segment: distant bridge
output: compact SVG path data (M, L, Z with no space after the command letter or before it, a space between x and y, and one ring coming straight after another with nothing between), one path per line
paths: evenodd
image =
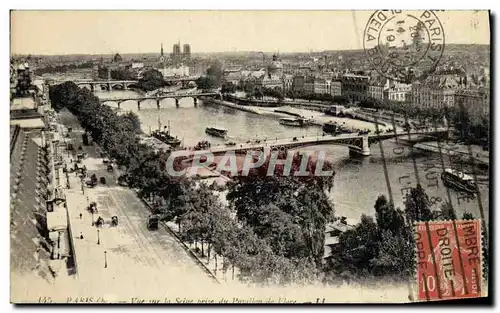
M151 96L126 97L120 98L100 98L99 101L101 103L109 102L113 102L117 103L119 109L122 102L131 101L137 101L138 110L140 110L140 105L142 101L147 100L156 100L156 104L159 110L160 108L161 100L168 98L175 99L176 107L179 107L179 100L183 98L192 98L195 106L197 103L199 97L208 96L217 96L221 97L220 93L216 92L201 92L197 93L174 93Z
M72 80L76 85L82 87L86 87L93 92L97 89L98 90L106 90L110 91L114 89L122 90L126 90L130 88L139 88L139 80ZM183 86L190 82L194 82L201 76L186 76L182 77L165 77L163 81L172 83L179 82L183 83ZM64 81L56 80L48 83L51 85L63 83Z
M98 90L111 90L115 89L126 90L130 88L139 87L137 80L97 80L72 80L76 85L80 87L85 87L93 92L97 89ZM65 81L55 81L49 82L49 85L59 84Z
M258 143L238 143L233 146L217 146L207 150L200 150L196 151L182 150L172 151L172 157L180 156L201 155L209 153L218 154L222 154L229 151L234 151L240 153L245 153L248 151L252 151L268 149L275 150L283 150L301 147L320 145L327 144L348 146L350 154L366 156L371 155L370 145L377 142L398 137L409 137L400 139L401 141L412 145L417 143L437 140L437 138L446 139L449 137L449 129L445 128L440 128L430 131L416 131L396 133L397 132L363 135L353 134L331 135L297 138L261 141Z

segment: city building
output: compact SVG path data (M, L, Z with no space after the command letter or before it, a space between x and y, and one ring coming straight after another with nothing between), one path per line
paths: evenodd
M455 106L455 93L460 89L467 88L467 81L464 76L452 75L438 75L440 76L431 77L423 82L415 82L412 87L411 98L411 103L416 106L423 108L434 108L451 107Z
M351 74L345 74L341 77L342 87L341 85L342 95L351 101L356 102L360 101L366 98L368 94L368 88L370 77L365 75Z
M283 90L284 92L288 92L292 90L293 84L293 82L294 76L290 74L284 74L283 77Z
M283 66L277 54L274 54L271 62L267 68L266 74L257 81L257 85L264 87L262 88L278 89L282 90L283 86Z
M18 96L24 96L29 95L32 91L32 72L28 63L29 62L21 62L17 67L15 75L15 91Z
M190 74L190 69L188 66L182 65L179 65L175 66L171 66L158 69L158 70L162 73L163 77L176 77L189 76Z
M330 82L330 91L329 93L333 96L341 96L342 94L342 85L341 81L338 80L334 80Z
M323 260L325 261L333 256L332 255L339 252L341 248L339 239L341 234L349 230L354 229L354 226L350 225L345 217L341 217L340 219L332 223L327 224L325 230L325 236L324 253Z
M164 55L163 44L162 42L161 45L160 56L159 61L161 64L165 64L166 60Z
M231 72L225 74L224 76L224 80L226 83L230 83L236 86L240 85L240 83L242 79L242 73L241 71L237 71L235 72L231 71Z
M191 49L189 44L184 44L183 49L183 54L186 59L190 59L191 55Z
M172 52L170 56L171 62L174 64L176 64L188 61L191 59L191 48L189 44L184 44L182 53L181 50L181 45L179 41L178 43L174 44L172 50Z
M292 85L292 89L295 93L296 92L300 93L305 91L305 76L302 76L298 75L300 76L294 76L293 78Z
M472 89L461 89L456 91L454 96L454 100L459 108L464 110L474 117L479 117L489 115L490 101L490 89L483 87Z
M384 91L385 83L383 79L375 79L371 80L368 86L367 95L368 97L379 101L382 102L385 100L384 97Z
M118 53L116 53L113 58L113 63L118 63L123 61L123 60L122 56Z
M411 96L412 84L406 84L395 81L387 80L387 81L383 88L383 101L404 102L411 102Z
M304 79L303 90L305 94L313 94L314 92L314 88L315 78L312 76L308 76Z

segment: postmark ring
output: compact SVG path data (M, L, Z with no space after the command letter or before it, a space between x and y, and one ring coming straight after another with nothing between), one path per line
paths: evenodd
M441 22L434 12L428 10L424 11L378 10L371 15L366 25L363 37L363 46L370 62L382 76L387 78L405 83L409 83L424 78L435 70L442 56L445 45L445 35Z

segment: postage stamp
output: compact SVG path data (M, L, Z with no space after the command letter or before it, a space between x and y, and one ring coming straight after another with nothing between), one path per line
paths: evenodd
M426 76L434 71L442 56L445 45L445 36L442 24L437 16L433 11L377 10L371 16L366 24L363 36L363 43L364 49L373 67L382 75L388 78L407 83Z
M419 222L415 224L415 232L417 272L416 278L418 287L417 294L417 299L430 301L482 297L482 255L481 224L480 220L459 220L454 221Z

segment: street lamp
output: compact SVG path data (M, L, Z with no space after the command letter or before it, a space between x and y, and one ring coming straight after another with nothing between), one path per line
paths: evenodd
M98 241L97 239L97 244L100 245L100 236L99 229L97 229L97 235Z
M104 268L107 268L107 251L104 251L105 263Z

